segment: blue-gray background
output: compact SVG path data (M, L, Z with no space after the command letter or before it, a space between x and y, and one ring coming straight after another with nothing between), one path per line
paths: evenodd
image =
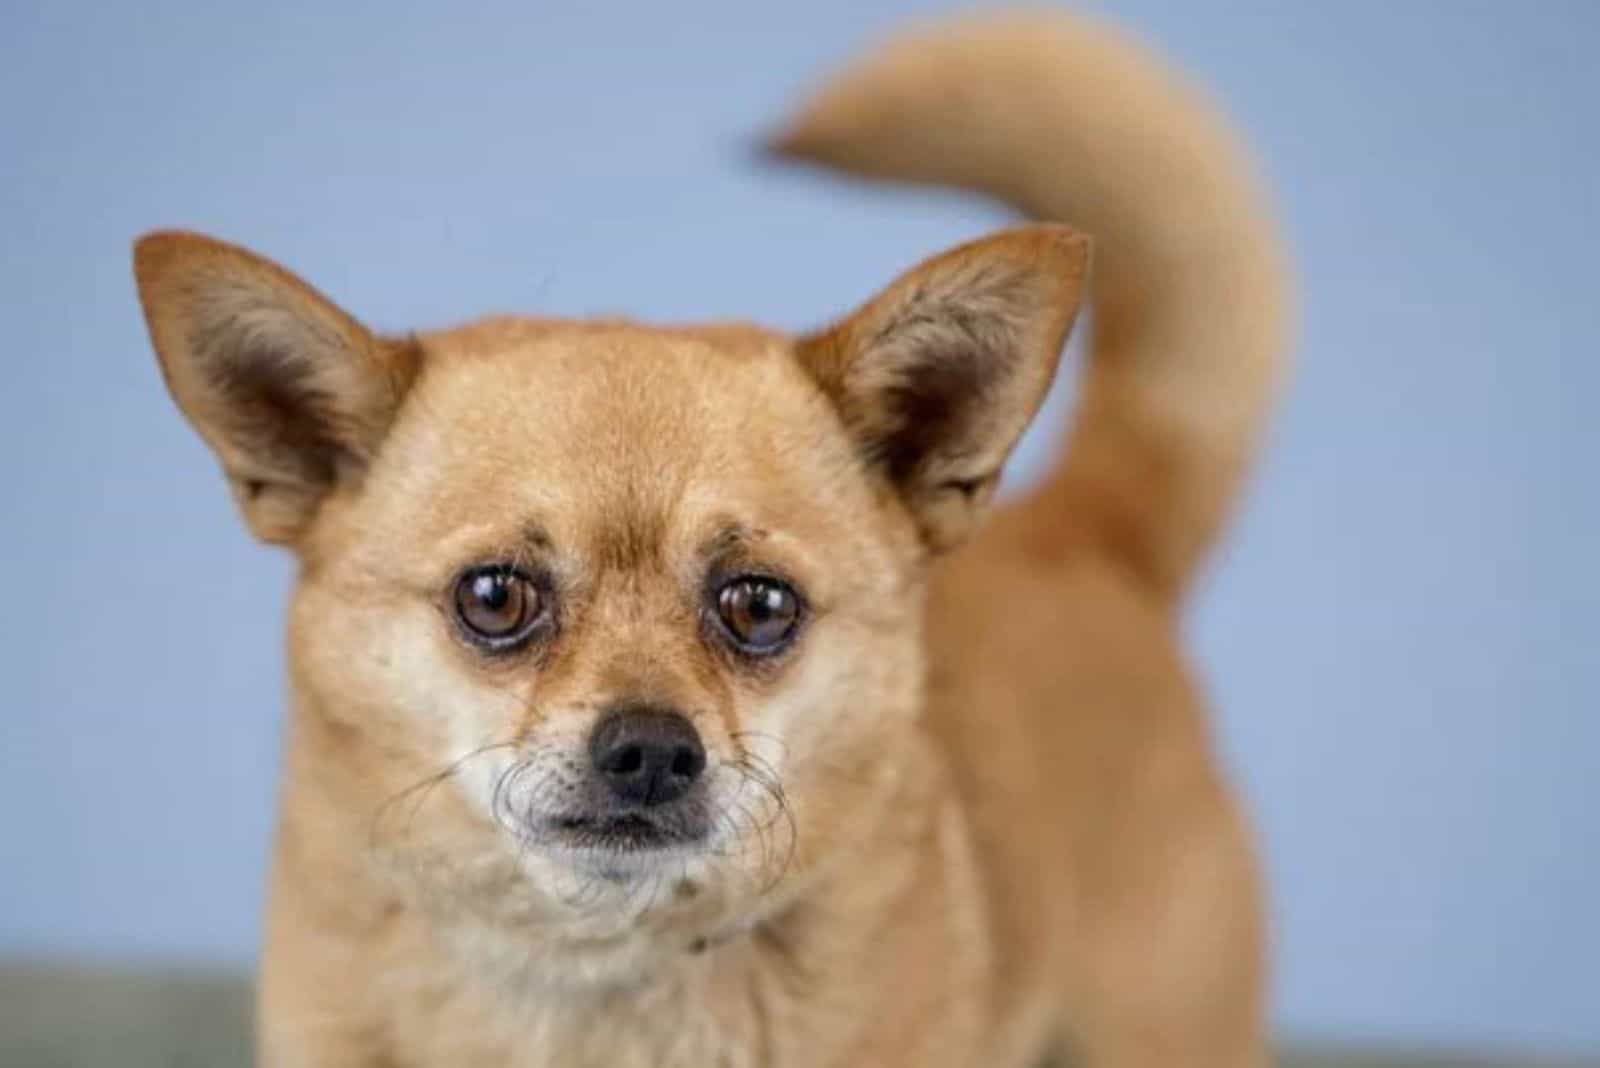
M0 952L245 962L255 949L282 699L280 636L289 561L246 540L211 462L165 397L137 315L126 254L136 232L163 224L207 229L282 259L377 326L435 325L489 310L761 318L785 327L811 324L852 303L914 259L996 223L997 211L957 197L871 191L747 166L745 143L827 67L923 3L631 4L12 3L0 7L0 456L5 466L0 657ZM1219 698L1221 736L1262 826L1276 897L1278 1020L1295 1035L1571 1049L1600 1047L1600 790L1600 501L1597 492L1596 227L1600 5L1589 3L1228 4L1128 0L1101 7L1144 32L1216 91L1259 148L1304 268L1307 319L1298 375L1248 511L1192 618L1197 654ZM1035 434L1018 472L1037 471L1048 437Z

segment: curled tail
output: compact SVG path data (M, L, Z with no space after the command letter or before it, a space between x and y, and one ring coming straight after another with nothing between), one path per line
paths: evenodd
M1243 153L1217 112L1151 54L1113 29L1062 12L972 16L917 29L889 41L824 87L771 143L774 153L871 178L968 188L994 196L1035 218L1070 222L1095 238L1094 340L1065 457L1042 489L1024 506L1045 532L1073 530L1123 561L1163 595L1177 597L1219 533L1256 446L1285 359L1290 313L1285 256Z

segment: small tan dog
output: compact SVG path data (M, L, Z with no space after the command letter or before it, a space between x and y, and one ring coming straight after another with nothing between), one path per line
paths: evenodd
M1065 463L1034 495L983 520L1004 461L1045 396L1089 274L1089 240L1059 224L1015 228L925 261L832 328L797 338L742 324L687 327L502 318L417 337L378 337L290 274L240 249L183 232L145 236L134 261L151 334L172 394L221 462L250 529L300 558L290 629L294 705L260 994L260 1052L266 1066L1028 1066L1064 1040L1094 1067L1246 1066L1263 1063L1261 913L1249 838L1216 769L1199 698L1177 648L1177 609L1236 492L1270 398L1285 339L1285 285L1275 236L1230 139L1206 107L1121 36L1062 16L1022 15L961 22L900 38L826 89L774 143L774 152L876 177L971 187L1095 235L1096 338Z

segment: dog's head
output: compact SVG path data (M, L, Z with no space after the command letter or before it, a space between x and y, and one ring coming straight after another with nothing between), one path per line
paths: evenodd
M235 247L185 233L152 234L136 246L136 275L152 337L173 396L216 453L251 531L295 550L302 562L290 625L299 737L338 755L317 765L339 797L379 825L398 806L408 848L451 860L512 857L526 884L555 901L585 886L629 887L663 875L759 893L872 820L920 701L922 584L928 559L963 540L982 516L1005 459L1046 394L1085 279L1087 241L1061 227L1028 227L969 244L916 267L835 327L797 339L746 326L658 329L623 323L497 319L423 336L379 337L287 272Z

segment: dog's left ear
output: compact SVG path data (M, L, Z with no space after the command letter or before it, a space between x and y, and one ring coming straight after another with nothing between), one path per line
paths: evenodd
M950 549L971 535L995 490L1003 464L1045 398L1080 303L1090 257L1089 239L1062 225L1038 225L1011 230L958 247L912 269L852 315L827 330L801 339L797 351L803 365L834 403L867 462L894 484L933 551Z

